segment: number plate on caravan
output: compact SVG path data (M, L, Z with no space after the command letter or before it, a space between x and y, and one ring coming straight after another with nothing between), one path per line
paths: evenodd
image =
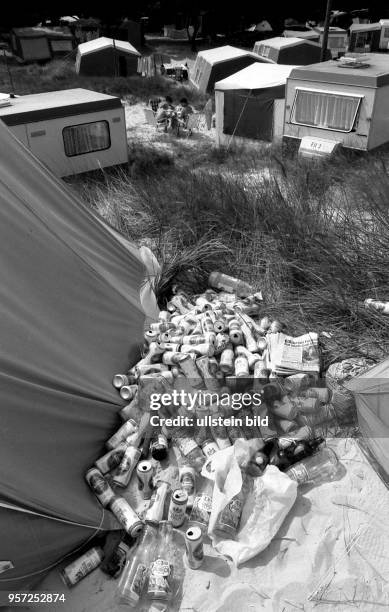
M337 141L318 138L312 137L303 137L300 144L299 151L299 155L303 157L331 156L337 148L341 143Z

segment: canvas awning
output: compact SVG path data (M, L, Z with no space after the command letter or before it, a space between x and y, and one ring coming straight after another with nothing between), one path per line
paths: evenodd
M251 90L275 87L285 84L290 73L296 66L287 65L269 64L256 63L247 67L233 75L215 84L215 90L223 91L234 90Z

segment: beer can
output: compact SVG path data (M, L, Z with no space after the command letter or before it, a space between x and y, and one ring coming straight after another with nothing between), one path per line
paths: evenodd
M216 319L214 322L214 327L215 333L220 333L225 332L228 328L228 326L226 320L225 321L224 317L223 317Z
M234 364L235 372L235 376L238 378L242 377L245 378L249 376L249 366L247 358L244 356L239 356L235 358Z
M161 322L166 322L170 321L171 317L171 314L167 311L160 311L158 317Z
M113 386L118 389L122 389L121 388L126 385L131 385L135 383L136 381L135 377L128 374L126 375L120 374L116 374L113 378Z
M121 442L115 449L109 451L104 455L95 461L95 465L98 470L104 475L116 468L120 463L122 459L127 446L125 442Z
M282 332L283 328L284 328L284 324L277 320L273 320L270 326L270 330L269 328L270 333L277 333Z
M188 500L188 494L185 489L181 488L174 491L171 496L169 509L168 516L168 521L170 521L173 527L180 527L184 522L186 515L186 508Z
M85 478L90 487L93 491L95 495L100 502L103 507L107 507L114 497L114 493L112 489L103 475L97 468L91 468L86 472Z
M128 436L137 431L138 427L136 422L133 419L129 419L123 424L117 432L106 441L106 447L112 450L115 448L128 437Z
M212 439L206 439L201 445L202 450L204 454L207 458L211 457L214 454L219 450L218 444Z
M195 490L196 472L194 468L188 465L186 465L179 468L179 480L182 488L187 492L188 496L187 508L190 509L192 508Z
M152 481L154 472L152 462L145 460L139 463L136 471L138 483L138 488L142 493L143 499L150 499L153 491L153 483Z
M186 554L186 559L188 566L192 569L198 569L202 564L204 559L203 540L203 536L201 528L196 526L192 526L187 530L185 534Z
M143 529L143 524L139 517L125 499L116 495L109 505L110 511L114 514L118 521L129 535L135 539Z
M118 467L115 475L113 478L113 482L116 486L125 487L129 484L133 470L138 461L141 454L140 449L134 446L128 446L124 454L121 462Z
M103 551L101 547L93 547L83 555L64 568L60 573L61 578L68 587L72 587L80 581L100 565L104 557Z
M214 353L217 355L221 354L224 350L230 346L230 339L228 334L223 332L219 333L217 333L216 337L216 341L214 347Z
M138 385L134 384L132 385L123 385L120 389L120 395L123 399L131 401L135 396L138 390Z
M150 446L150 451L153 458L158 461L161 461L167 458L168 452L168 441L165 435L161 432L157 432L153 437Z
M292 402L296 407L299 414L306 414L317 413L320 409L320 401L318 397L311 396L309 397L298 397L292 398Z

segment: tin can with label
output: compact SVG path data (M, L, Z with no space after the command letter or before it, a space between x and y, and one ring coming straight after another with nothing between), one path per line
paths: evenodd
M186 514L186 508L188 500L188 494L185 489L181 488L182 489L177 489L172 493L170 503L168 515L168 519L172 524L172 526L176 528L181 526L184 522Z
M136 538L143 529L143 524L139 517L125 499L116 495L108 507L126 531L131 537Z
M206 439L201 445L202 450L205 456L208 458L215 454L217 452L218 452L219 448L218 444L212 439Z
M85 478L97 498L100 502L103 507L107 507L113 499L115 495L112 489L103 475L97 468L91 468L86 472Z
M129 419L116 431L116 433L107 440L106 443L107 448L112 450L115 448L128 437L128 436L137 431L138 427L136 421Z
M122 459L127 446L125 442L121 442L115 449L111 450L100 458L95 461L95 465L98 470L100 470L103 475L106 474L116 468L120 463Z
M138 385L134 384L130 385L123 385L120 389L120 396L124 399L130 401L134 398L138 391Z
M100 565L104 557L103 549L99 547L93 547L79 558L64 568L60 573L61 578L68 587L72 587L80 581Z
M171 583L173 571L173 568L167 559L161 558L157 558L150 566L147 593L148 597L154 600L163 600L170 599L172 594L171 589Z
M153 437L150 446L150 451L153 458L158 461L161 461L167 458L168 454L168 441L165 435L161 432L157 432Z
M203 540L203 534L201 528L196 526L192 526L187 530L185 534L186 554L186 558L188 565L191 569L198 569L202 564L204 559Z
M113 483L118 486L122 487L126 487L129 483L133 470L137 463L140 457L141 453L140 449L133 446L128 446L124 454L121 462L118 467L115 475L113 479Z
M143 499L150 499L154 489L152 480L153 478L153 471L154 473L152 462L145 460L139 463L136 471L138 482L138 488L142 493Z

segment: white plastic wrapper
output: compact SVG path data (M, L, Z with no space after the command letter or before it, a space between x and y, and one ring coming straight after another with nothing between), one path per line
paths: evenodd
M235 566L239 566L261 552L270 544L293 505L297 496L297 484L275 466L268 466L262 476L253 479L253 486L244 502L239 529L235 540L221 539L213 533L218 515L241 489L242 485L242 479L240 466L252 451L248 443L237 441L234 446L221 450L210 458L203 467L202 475L214 481L213 499L208 531L214 547L220 553L231 558Z

